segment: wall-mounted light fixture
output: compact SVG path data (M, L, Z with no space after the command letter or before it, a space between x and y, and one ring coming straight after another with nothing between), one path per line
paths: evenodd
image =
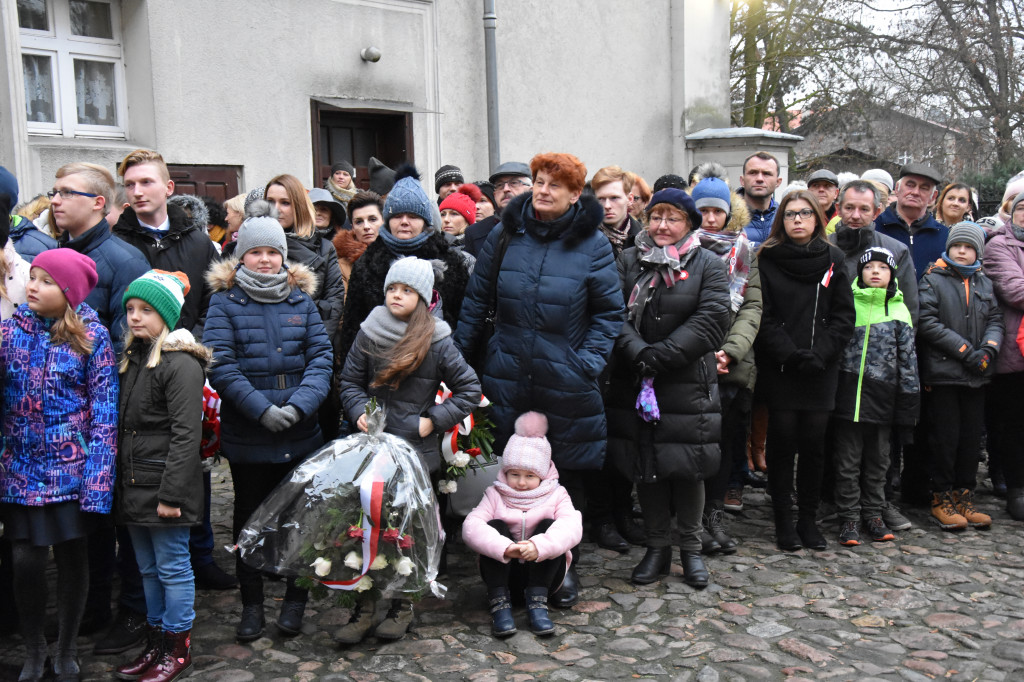
M374 63L378 62L381 58L382 54L378 48L371 46L361 50L360 55L363 61Z

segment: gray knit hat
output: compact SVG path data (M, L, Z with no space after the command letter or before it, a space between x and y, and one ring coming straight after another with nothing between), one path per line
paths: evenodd
M1024 192L1020 192L1014 199L1011 205L1010 209L1010 213L1011 217L1018 205L1024 202Z
M387 274L384 285L385 294L389 286L394 283L406 284L415 290L429 307L431 301L434 283L433 267L428 261L412 257L405 257L397 260L392 264Z
M284 231L277 219L271 216L274 212L273 208L268 202L261 200L255 200L247 209L247 217L242 224L238 232L236 252L240 257L254 248L267 247L275 249L286 259L288 254L287 241Z
M383 216L386 225L391 217L404 213L414 214L422 218L426 224L424 229L430 231L433 221L431 207L432 202L428 198L425 191L419 181L419 176L414 167L405 165L396 172L396 181L386 199Z
M950 229L946 244L946 248L947 254L950 247L957 243L964 243L970 245L975 249L977 258L981 259L983 256L985 240L985 234L982 228L974 222L967 221L963 221L956 224Z

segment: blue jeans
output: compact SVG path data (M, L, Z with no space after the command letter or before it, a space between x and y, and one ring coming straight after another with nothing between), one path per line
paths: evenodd
M194 608L195 590L189 551L189 526L138 526L132 525L128 527L144 586L148 623L153 627L159 626L170 632L183 632L191 629L195 614Z

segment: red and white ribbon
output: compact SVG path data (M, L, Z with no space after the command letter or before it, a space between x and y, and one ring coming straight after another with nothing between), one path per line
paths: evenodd
M358 582L369 572L370 566L376 558L382 525L383 494L385 482L381 473L388 455L379 453L374 456L368 471L363 477L360 483L360 499L363 512L362 526L363 530L362 548L363 556L362 572L352 580L332 581L319 581L330 589L353 590Z

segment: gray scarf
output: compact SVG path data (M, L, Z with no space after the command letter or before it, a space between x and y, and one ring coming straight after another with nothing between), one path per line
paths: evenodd
M397 318L382 304L374 308L365 320L361 323L360 328L372 342L382 349L392 348L404 335L408 327L408 323ZM443 320L435 319L435 325L431 340L431 344L451 335L451 327Z
M279 303L287 299L291 292L291 287L288 281L288 272L286 267L282 267L281 271L277 274L264 274L253 271L240 264L236 267L235 281L238 286L256 302L267 304Z

